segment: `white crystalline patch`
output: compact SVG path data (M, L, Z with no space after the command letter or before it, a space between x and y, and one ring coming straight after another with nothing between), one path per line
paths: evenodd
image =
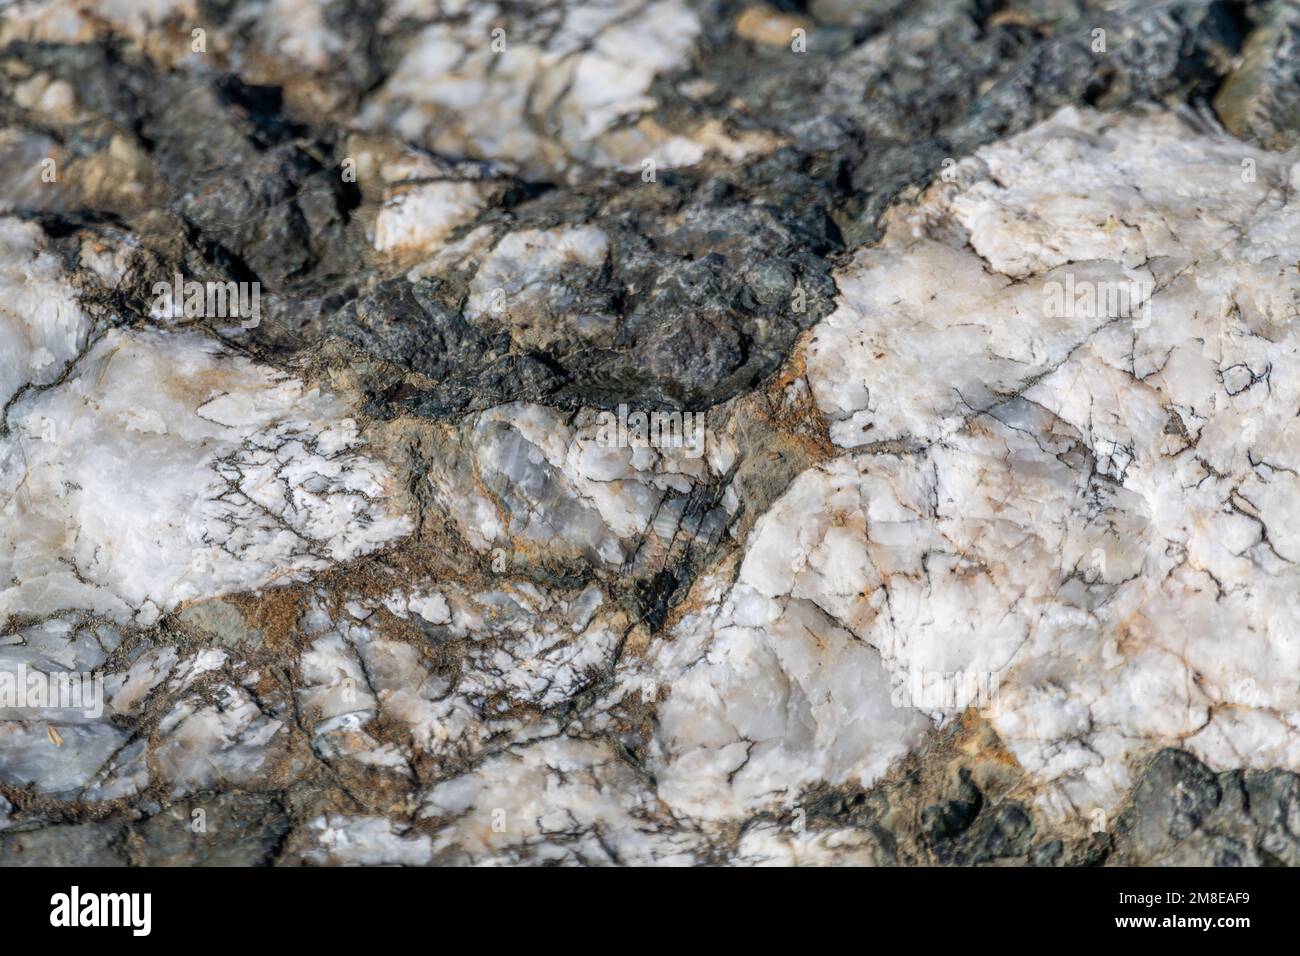
M451 616L447 600L442 594L435 593L431 595L416 595L411 598L408 604L409 609L431 624L446 624L451 622Z
M479 484L496 496L496 503L468 489L465 478L442 474L437 467L429 475L439 500L458 521L467 540L480 551L511 543L511 536L554 548L579 552L610 565L619 566L642 538L652 533L670 540L681 524L681 500L669 501L669 492L685 493L710 474L710 460L703 452L717 440L712 434L698 436L697 447L619 447L602 439L598 416L590 409L571 417L547 406L515 403L490 408L476 419L471 435Z
M690 851L693 837L660 833L650 817L657 807L653 792L607 743L555 737L517 746L485 760L473 772L438 783L428 792L419 815L447 821L434 837L434 851L455 850L476 861L507 858L510 853L528 850L534 862L571 862L688 864L694 861Z
M198 652L182 662L177 672L173 677L170 683L171 689L177 690L186 689L204 674L222 668L229 656L222 650L209 648Z
M317 640L302 657L300 666L304 687L299 691L300 705L305 712L328 719L355 712L373 712L377 705L377 700L369 690L361 663L350 645L340 634L332 633Z
M310 823L308 828L317 845L304 855L313 863L341 865L428 865L432 856L432 842L427 835L400 832L393 822L383 817L329 815L318 817Z
M535 319L555 311L553 300L563 298L566 291L556 285L564 269L575 267L597 268L605 263L608 253L608 236L596 226L573 226L549 230L520 230L507 234L492 251L473 279L465 309L465 316L471 320L487 319L502 322Z
M176 665L178 657L176 649L172 647L163 647L150 650L137 659L125 672L109 675L105 682L105 690L112 713L125 716L135 716L139 714L150 693L163 682Z
M521 635L518 641L509 645L471 650L467 665L468 672L457 689L472 699L487 699L495 695L503 695L513 701L545 707L556 706L571 698L612 666L620 635L608 628L597 626L575 637L570 629L557 627L547 620Z
M399 194L384 204L378 215L375 227L374 247L379 252L435 251L443 240L458 226L473 220L483 205L482 186L467 182L436 182L417 186Z
M401 747L376 740L366 728L382 710L388 718L407 725L417 746L428 747L435 729L449 716L420 695L421 686L429 675L412 646L379 639L371 629L346 621L318 638L301 658L300 670L304 685L297 691L302 725L312 730L312 746L317 754L330 760L351 759L362 764L404 774L409 772L408 757ZM321 613L320 605L313 605L311 614Z
M863 829L849 828L834 830L810 830L793 832L784 823L766 822L745 829L737 849L735 862L740 865L765 866L878 866L882 863L871 835Z
M0 25L0 42L9 42L16 39L66 43L86 42L96 36L96 24L109 24L114 30L143 41L154 28L171 19L179 18L186 22L194 22L197 17L196 0L21 0L5 12Z
M321 70L330 66L332 56L343 49L344 43L338 34L326 27L325 5L313 0L271 0L258 17L258 29L256 34L263 49L278 57L283 57L314 70Z
M58 258L44 249L43 233L37 224L3 217L0 221L0 357L0 408L9 401L24 384L43 385L55 381L84 344L91 322L77 303L74 290L64 276Z
M392 476L384 465L360 454L358 428L336 399L305 388L301 382L251 362L198 335L112 331L94 346L63 385L25 397L10 409L11 435L0 446L0 620L14 613L42 615L66 608L81 608L148 623L180 602L254 588L295 577L366 552L408 532L411 524L390 499Z
M839 308L816 328L806 355L810 384L838 445L849 448L900 438L933 439L961 426L972 410L984 410L1081 351L1097 348L1100 328L1116 348L1133 349L1132 371L1144 378L1162 367L1172 348L1194 348L1230 368L1234 349L1259 347L1243 340L1254 333L1268 339L1296 313L1299 204L1286 202L1291 160L1233 140L1200 136L1169 115L1121 119L1067 109L1042 126L979 152L956 167L957 183L936 185L914 213L896 215L885 243L859 252L851 266L837 274ZM1119 296L1132 287L1154 290L1149 309L1125 309ZM1050 308L1052 289L1077 288L1071 315ZM1087 288L1117 308L1081 308L1077 297ZM1243 177L1243 160L1254 161L1254 182Z
M957 183L936 185L912 214L895 216L884 240L838 273L839 308L815 330L806 358L810 384L837 443L847 448L898 439L802 474L755 527L734 582L699 586L704 602L655 653L653 675L671 690L661 707L657 775L666 800L695 814L739 815L787 796L812 779L867 781L915 739L918 714L942 723L971 707L983 712L1040 788L1039 804L1053 818L1115 809L1137 760L1162 746L1183 746L1215 767L1300 767L1300 441L1299 206L1293 200L1291 159L1193 131L1171 116L1115 117L1067 110L1028 133L987 148L960 165ZM1052 282L1079 289L1147 278L1154 284L1150 310L1118 315L1047 309ZM1243 180L1241 159L1255 159L1256 181Z
M414 614L431 624L448 624L452 619L447 599L441 593L409 592L399 589L384 596L381 603L388 612L399 618L406 619L410 614ZM359 607L357 613L352 613L355 618L364 619L368 614Z
M365 128L385 128L446 155L465 154L517 163L532 172L565 165L568 155L607 165L622 162L604 152L598 138L621 120L655 106L648 93L656 75L686 65L702 24L683 0L614 0L598 4L575 3L553 9L561 18L548 17L544 25L490 3L469 5L459 21L439 20L423 28L386 82L366 103L359 118Z
M225 686L215 690L219 703L205 704L198 700L187 700L177 704L159 723L161 742L154 751L153 757L161 777L172 785L172 794L178 795L219 785L243 785L266 779L275 762L283 756L289 744L289 736L284 723L264 713L243 688Z
M893 707L890 676L877 650L863 642L818 605L811 582L800 589L806 597L793 597L788 589L776 600L761 592L743 567L737 584L701 613L688 615L652 653L652 674L638 679L667 689L667 699L659 702L654 764L660 795L676 812L708 820L746 817L762 809L793 804L805 788L823 782L869 786L921 740L927 723L912 706ZM764 520L750 554L772 552L789 562L794 531L806 516L798 500L783 500ZM637 691L637 679L627 689Z
M36 792L70 800L92 782L95 773L129 739L129 734L106 723L76 725L54 724L34 720L30 721L0 721L0 780L19 787L32 786Z
M423 606L440 624L442 638L462 642L465 652L456 673L440 672L425 655L426 641L387 640L375 627L356 621L351 613L334 622L319 599L310 604L303 618L305 630L314 640L300 661L301 684L297 693L300 727L311 735L314 752L331 760L345 759L409 776L415 754L428 754L441 759L470 757L522 725L503 713L513 706L547 708L560 705L596 683L613 668L621 638L630 626L625 612L607 604L596 586L579 593L551 592L527 582L502 580L499 589L478 592L447 581L446 591L428 598L428 589L390 592L382 603L407 606L412 619ZM401 744L384 743L371 736L379 725L398 731Z

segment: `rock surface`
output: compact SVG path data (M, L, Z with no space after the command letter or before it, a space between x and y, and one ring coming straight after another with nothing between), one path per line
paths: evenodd
M0 154L14 173L0 191L0 865L264 865L484 864L1293 865L1300 853L1300 520L1293 505L1300 473L1300 164L1295 10L1285 2L1094 3L1090 0L757 3L696 0L500 4L437 0L21 0L0 11Z

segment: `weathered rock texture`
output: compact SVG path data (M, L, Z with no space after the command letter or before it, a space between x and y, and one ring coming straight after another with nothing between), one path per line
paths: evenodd
M0 19L0 348L0 864L1293 864L1300 852L1300 431L1300 171L1296 12L1289 2L1025 0L739 2L664 0L499 4L441 0L19 0ZM88 677L83 707L14 689L55 686L57 675Z

